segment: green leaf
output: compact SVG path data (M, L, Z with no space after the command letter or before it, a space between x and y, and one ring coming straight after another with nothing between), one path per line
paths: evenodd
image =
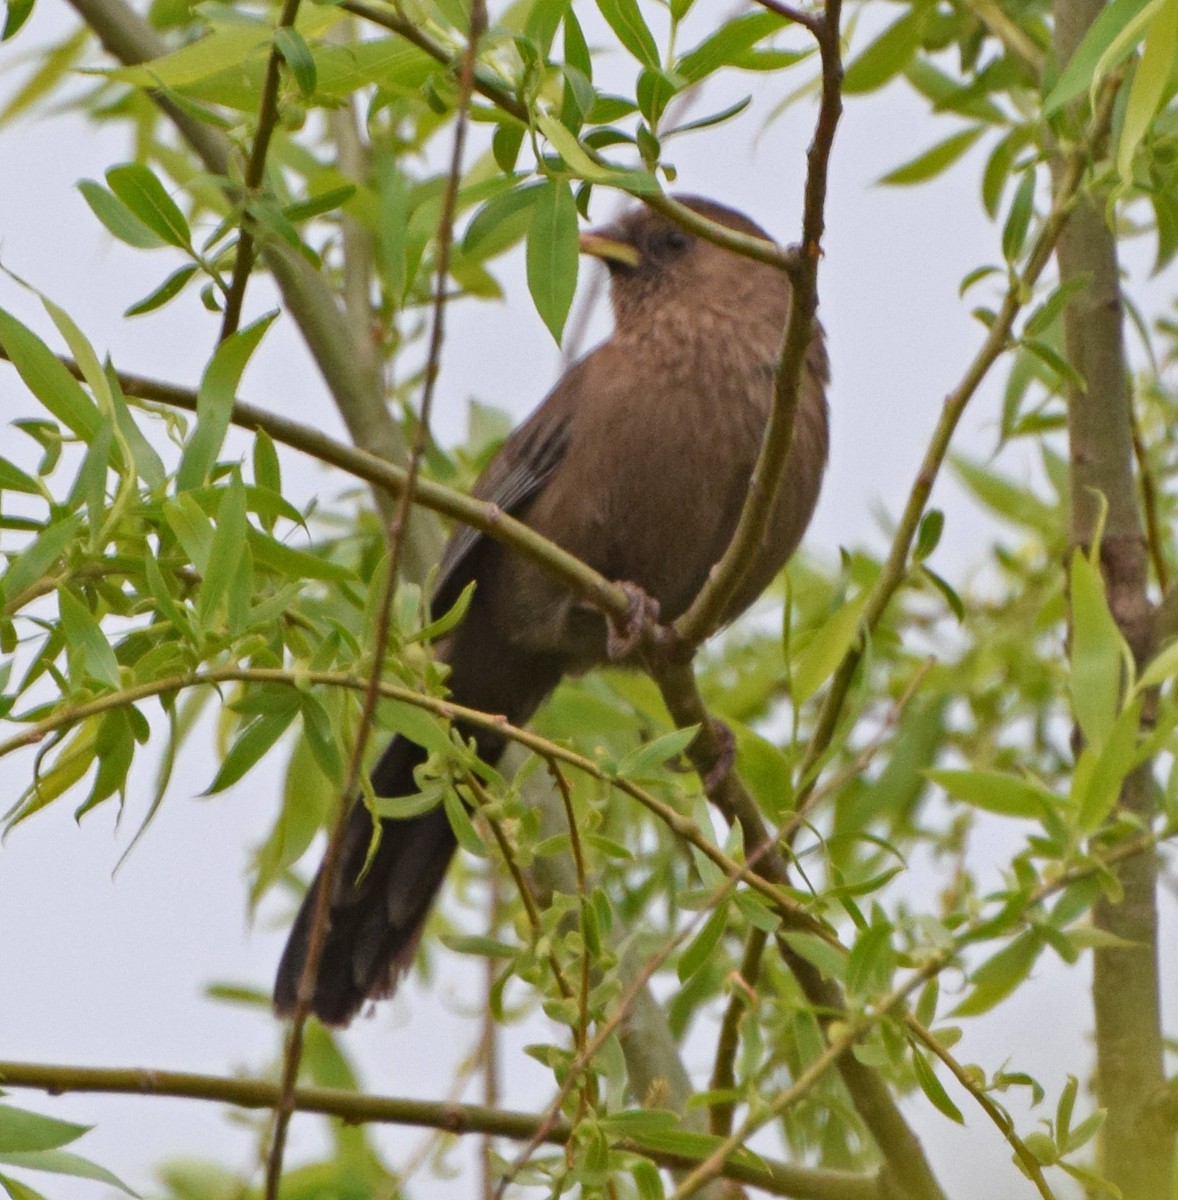
M734 65L742 55L768 36L784 27L787 22L775 12L754 12L728 21L716 32L682 55L675 64L675 73L690 83L696 83L722 67Z
M1139 692L1158 685L1178 674L1178 640L1174 640L1164 647L1148 665L1136 683L1135 691Z
M597 6L614 33L631 54L646 66L656 68L659 64L659 52L653 36L642 16L637 0L597 0Z
M1042 942L1036 933L1027 932L1020 935L976 970L972 977L972 989L964 1001L953 1010L952 1016L977 1016L989 1011L1014 991L1029 974L1042 949Z
M1049 330L1070 302L1088 288L1092 281L1092 274L1083 273L1064 282L1054 289L1042 303L1029 316L1023 328L1023 337L1036 337Z
M1117 169L1125 184L1132 183L1134 154L1162 103L1175 68L1175 62L1178 57L1178 0L1160 0L1145 38L1144 49L1135 71L1124 113L1124 117L1117 149Z
M191 250L191 231L181 211L152 172L140 163L129 163L110 168L106 173L107 182L113 192L134 215L167 243L181 249Z
M290 580L318 580L328 582L354 581L356 577L354 570L349 567L314 554L298 550L249 526L247 533L250 550L257 564Z
M930 509L923 515L919 528L915 547L913 551L913 558L915 562L921 562L933 553L940 541L944 526L944 515L942 511L937 509Z
M303 37L294 27L282 25L276 29L273 36L274 46L289 67L303 96L310 97L316 89L317 75L315 61L310 49Z
M34 1152L55 1149L74 1141L90 1130L92 1126L78 1125L0 1103L0 1153L5 1154Z
M38 582L51 570L66 551L81 522L80 516L74 515L47 526L12 562L1 578L7 602L11 604L17 601L21 594Z
M214 530L211 522L192 496L187 494L182 494L164 503L164 518L175 535L193 567L202 575L206 572L214 536Z
M618 765L615 772L618 777L639 781L653 777L660 777L665 769L665 764L682 753L696 736L698 726L693 726L676 729L644 744L626 756Z
M1033 212L1034 195L1036 178L1034 167L1030 166L1024 171L1014 198L1003 230L1002 241L1004 257L1010 263L1016 262L1022 253Z
M533 205L544 185L531 183L501 193L488 200L475 214L466 230L462 245L464 255L476 257L481 261L493 257L513 245L526 234L532 218Z
M309 197L305 200L286 205L281 212L291 222L304 221L335 210L352 198L357 192L356 186L350 183L329 189Z
M277 314L270 313L220 342L202 377L197 398L197 423L184 450L177 473L177 490L182 491L201 486L207 479L219 452L231 419L233 403L240 380L248 361Z
M0 41L6 41L14 37L32 13L34 5L34 0L7 0L6 7L7 11L3 30L0 34Z
M1072 618L1070 689L1074 714L1088 743L1098 750L1103 746L1120 709L1122 684L1126 650L1124 641L1109 609L1103 580L1099 571L1080 550L1076 549L1073 554L1070 574Z
M116 196L93 180L83 179L76 185L92 211L106 229L117 239L138 249L154 249L169 244L145 224Z
M809 699L833 673L859 636L865 596L861 595L854 600L843 604L833 616L820 628L797 656L791 672L792 694L795 703L800 705Z
M921 3L896 21L851 62L845 72L843 90L845 94L867 93L880 87L906 68L920 45L929 10L929 4Z
M1147 5L1157 7L1157 0L1115 0L1101 9L1046 100L1044 107L1045 116L1050 117L1073 99L1091 88L1098 64L1123 31L1131 27ZM1125 45L1117 61L1126 56L1133 48L1137 41ZM1108 63L1110 68L1117 63Z
M89 676L115 690L120 686L119 667L113 650L90 611L69 589L63 587L58 590L59 611L64 635L71 649L80 653Z
M0 309L0 343L26 385L41 404L59 421L85 442L90 442L101 426L101 418L97 408L81 386L41 339L5 310Z
M207 629L218 610L236 573L247 543L246 492L239 475L235 474L229 485L222 490L217 516L216 528L210 548L207 566L203 572L197 606L198 621Z
M159 309L180 293L191 278L196 274L198 267L194 264L188 264L169 275L160 285L145 297L128 308L123 315L127 317L141 315Z
M527 241L527 272L528 286L539 314L558 344L575 293L579 252L577 215L575 201L567 180L549 180L538 191Z
M1138 698L1127 706L1113 722L1104 743L1097 753L1092 746L1085 748L1084 754L1098 753L1090 772L1075 772L1076 784L1083 782L1082 791L1075 797L1079 804L1077 826L1084 834L1095 832L1104 822L1116 806L1126 777L1136 767L1137 749L1142 701Z
M949 796L982 810L998 815L1034 820L1040 820L1045 812L1058 805L1059 801L1051 791L1036 781L991 771L976 770L933 769L925 772L928 779L942 788Z
M922 1051L913 1045L912 1050L912 1058L915 1076L921 1089L937 1110L958 1124L964 1125L965 1121L963 1115L954 1103L936 1076L932 1066Z
M985 126L974 126L950 136L908 162L884 175L878 182L884 185L910 185L926 181L944 172L970 149L985 130Z
M46 1200L42 1193L19 1181L4 1175L0 1174L0 1185L5 1191L11 1200Z
M61 1150L46 1150L21 1154L10 1154L0 1155L0 1162L9 1165L56 1174L92 1180L110 1185L131 1196L138 1195L110 1171L72 1152Z
M37 496L44 495L42 485L35 479L6 459L0 458L0 490L15 491Z
M284 706L274 711L263 714L250 724L237 738L224 759L213 780L205 790L204 795L213 795L231 786L239 780L270 750L290 725L300 710L298 693L292 688Z
M727 906L721 903L709 916L700 930L681 954L677 967L678 978L682 984L693 977L712 957L723 935L727 922Z

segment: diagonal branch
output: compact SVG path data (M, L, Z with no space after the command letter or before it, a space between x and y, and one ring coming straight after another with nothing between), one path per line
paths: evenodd
M244 175L245 203L262 187L269 148L279 115L278 101L282 57L276 42L270 48L254 140ZM232 278L227 295L220 336L223 341L237 330L249 277L253 266L255 250L255 238L243 203L241 233L238 241ZM284 0L277 29L291 29L295 24L301 0Z
M260 250L279 288L286 310L297 324L356 446L389 461L404 461L407 452L404 439L388 409L376 378L355 353L348 325L331 288L297 251L268 238ZM125 65L136 65L166 55L169 46L152 27L122 0L69 0L112 56ZM156 90L148 93L215 178L227 177L231 143L217 130L201 123ZM440 530L432 523L416 520L407 549L406 570L415 578L422 578L437 559L441 545ZM378 492L377 502L389 518L393 510L386 496Z

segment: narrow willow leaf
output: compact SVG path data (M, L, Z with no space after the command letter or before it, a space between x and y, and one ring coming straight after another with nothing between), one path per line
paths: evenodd
M273 39L275 47L290 69L300 90L304 97L309 97L315 92L317 81L317 72L314 58L308 45L298 30L290 26L280 26L274 31Z
M204 484L216 460L229 425L238 385L249 359L276 316L272 312L224 339L218 346L202 377L197 398L197 423L184 450L177 474L177 491L184 491Z
M1132 183L1134 155L1162 102L1175 69L1175 62L1178 51L1178 0L1161 0L1147 31L1143 51L1134 73L1117 148L1117 169L1126 186Z
M174 272L149 294L125 310L124 316L128 317L142 315L160 308L176 297L197 272L198 268L195 264L188 264Z
M120 684L119 667L113 650L91 612L69 589L63 587L58 590L59 611L64 635L70 648L80 654L90 677L116 690Z
M77 381L41 339L5 310L0 309L0 343L26 385L41 404L59 421L85 442L91 441L101 423L101 417L96 406Z
M109 1170L81 1156L65 1150L52 1149L22 1153L0 1154L0 1163L25 1169L97 1181L119 1189L125 1194L134 1197L138 1195L133 1190Z
M738 17L725 23L719 30L682 55L675 64L675 72L689 83L697 83L720 68L735 64L741 56L765 38L783 28L786 23L778 14L770 12L757 12Z
M1049 330L1070 302L1088 288L1092 281L1092 275L1087 272L1069 279L1053 290L1028 318L1023 329L1023 337L1035 337Z
M997 772L979 770L933 769L925 772L927 778L939 786L952 798L993 814L1032 820L1040 820L1045 811L1059 802L1053 793L1035 781Z
M714 953L726 928L727 918L727 905L720 905L710 915L699 932L682 952L677 967L677 971L680 982L686 982L705 966Z
M1003 230L1002 241L1004 257L1010 263L1016 262L1022 254L1033 213L1035 185L1035 171L1033 166L1025 170L1018 186Z
M927 3L921 3L891 25L848 65L845 73L843 90L847 94L865 93L877 89L906 68L919 47L930 7Z
M247 544L246 494L240 476L235 475L229 485L223 489L217 514L216 530L210 547L207 565L203 572L197 607L198 619L203 627L208 627L218 611L236 574Z
M158 235L142 221L116 196L93 180L83 179L76 185L92 211L106 229L117 239L138 249L155 249L167 245L167 241Z
M30 476L20 468L6 459L0 458L0 490L9 490L37 496L44 495L42 486L39 481Z
M1110 732L1120 707L1122 677L1125 660L1124 641L1108 606L1104 583L1099 571L1078 548L1073 554L1070 572L1072 619L1070 690L1074 715L1088 742L1099 750Z
M1126 777L1136 765L1142 702L1139 698L1127 706L1114 721L1090 771L1084 773L1082 794L1076 796L1079 806L1077 826L1085 835L1096 831L1104 822L1116 806ZM1077 770L1076 779L1081 780L1081 774ZM1092 748L1086 748L1084 753L1093 752Z
M964 1116L949 1096L937 1077L931 1064L922 1051L914 1046L911 1051L915 1077L921 1089L937 1110L956 1123L965 1125Z
M681 754L695 737L699 727L695 725L671 731L643 745L626 756L616 768L616 773L619 777L637 780L648 778L653 769L656 775L661 775L666 763Z
M795 703L802 704L815 694L822 685L833 673L859 636L861 620L866 596L861 596L843 605L814 635L797 657L791 673L792 695Z
M67 1122L0 1103L0 1153L6 1154L35 1152L59 1148L75 1140L89 1131L92 1127Z
M550 180L539 189L527 240L527 280L536 309L558 345L575 291L579 256L577 212L571 189L566 181Z
M1008 996L1027 978L1044 945L1037 934L1028 932L1019 936L976 970L971 977L972 988L964 1001L953 1010L952 1016L977 1016L990 1010Z
M254 721L239 735L225 757L213 780L205 790L204 795L215 794L231 786L239 780L271 749L290 725L299 711L299 700L296 692L292 690L287 704L284 708L265 714Z
M878 182L884 185L909 185L924 182L944 172L970 149L985 130L985 126L975 126L952 135L915 158L885 174Z
M7 0L6 9L6 16L3 30L0 34L0 41L7 41L16 35L32 13L34 5L34 0Z
M10 564L6 572L0 578L8 605L14 604L22 594L40 581L51 570L66 551L79 527L81 520L77 515L73 515L45 527L35 538Z
M184 250L191 250L191 231L181 211L152 172L140 163L128 163L108 169L106 173L107 182L113 192L134 215L167 243Z
M1131 26L1147 5L1156 6L1157 0L1115 0L1099 12L1044 104L1045 115L1050 117L1065 105L1098 83L1096 69L1102 58L1124 30ZM1135 41L1123 47L1122 58L1132 51Z
M656 42L642 15L637 0L596 0L599 10L618 38L631 54L646 66L658 66L659 54Z

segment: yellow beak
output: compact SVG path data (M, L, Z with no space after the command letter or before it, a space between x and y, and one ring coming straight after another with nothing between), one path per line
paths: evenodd
M640 262L639 252L632 244L593 232L582 233L579 241L581 253L606 261L617 263L636 269Z

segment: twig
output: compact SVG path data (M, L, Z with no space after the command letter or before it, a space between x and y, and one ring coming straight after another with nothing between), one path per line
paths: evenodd
M768 935L762 928L754 927L748 935L739 972L733 980L732 992L722 1023L709 1087L711 1091L729 1091L735 1087L734 1061L739 1045L740 1022L745 1012L756 999L756 988L762 958ZM714 1101L710 1107L710 1130L714 1135L725 1137L731 1134L736 1104L730 1099Z
M1014 1152L1024 1171L1034 1183L1043 1200L1055 1200L1054 1194L1044 1178L1041 1164L1018 1134L1010 1118L985 1092L934 1034L909 1013L903 1019L911 1034L942 1062L965 1090L969 1093L999 1130Z
M244 201L249 202L262 186L268 152L278 118L278 99L282 59L277 44L272 44L268 59L254 140L244 175ZM241 229L236 252L232 279L227 294L219 340L224 340L238 329L246 289L253 264L255 243L251 225L243 204ZM277 29L292 28L296 20L301 0L284 0Z
M164 1096L227 1103L242 1108L273 1108L280 1088L270 1081L138 1068L92 1068L0 1061L0 1079L6 1087L42 1090L55 1095L78 1092ZM370 1123L433 1127L453 1135L486 1134L520 1140L534 1136L538 1119L531 1114L446 1102L432 1102L362 1094L335 1088L301 1087L294 1092L296 1110L337 1117L351 1124ZM771 1194L806 1200L886 1200L876 1180L858 1173L797 1167L759 1155L730 1164L722 1173L725 1177L763 1189ZM622 1138L616 1143L620 1149L637 1154L669 1169L691 1167L700 1159L688 1153L670 1153L639 1138ZM543 1139L553 1145L566 1145L575 1133L570 1123L557 1119Z
M869 633L876 628L907 575L909 553L927 503L960 419L987 373L1008 346L1014 322L1049 261L1065 225L1089 161L1088 148L1101 138L1111 116L1116 87L1105 87L1086 138L1070 154L1056 190L1053 206L1036 238L1023 272L1012 282L982 344L956 387L949 393L898 524L885 563L866 600L862 627ZM828 749L863 652L863 637L849 650L836 671L818 715L799 773L804 781ZM804 789L798 803L805 800Z
M573 591L606 614L624 620L630 615L631 605L627 593L574 556L492 504L419 476L412 489L415 504L463 523L512 548L517 553L541 565ZM405 494L408 482L407 470L369 452L338 441L314 428L246 402L235 401L231 413L231 423L246 430L266 432L275 442L286 445L367 482L380 492L399 498ZM120 385L128 396L196 412L196 391L143 376L118 372ZM74 375L81 379L80 367L64 355L59 360ZM0 360L8 357L0 346Z
M334 878L338 870L347 820L355 797L378 702L391 625L391 614L414 489L427 437L444 336L444 320L451 245L478 41L487 25L483 0L473 0L468 43L463 65L451 163L439 226L433 319L417 430L406 473L406 484L390 526L388 565L375 634L374 656L358 730L354 740L345 783L337 801L335 815L321 871L305 959L296 994L285 1054L281 1096L276 1112L274 1132L266 1179L266 1200L278 1200L284 1150L303 1047L303 1032L314 996L319 964L326 940ZM299 0L286 0L288 7Z
M809 913L801 902L753 870L755 860L740 864L712 842L697 823L631 781L605 771L598 762L525 729L514 726L501 717L381 681L378 689L383 697L418 707L450 721L486 730L515 742L546 760L556 760L612 786L639 803L677 835L714 863L726 875L734 875L762 895L793 928L803 929L836 945L838 941L825 925ZM21 748L37 744L56 731L120 707L190 688L233 682L267 684L301 688L310 684L366 691L370 678L341 672L231 666L177 675L129 687L58 711L0 743L0 758Z
M696 647L718 627L752 564L780 490L784 466L790 452L807 354L815 331L818 265L821 258L830 157L841 112L842 68L840 42L841 0L827 0L823 18L790 15L811 30L818 42L822 63L822 95L814 135L807 153L808 165L804 196L801 253L793 260L791 301L774 386L773 403L747 497L731 541L689 609L674 623L675 632L686 647Z

